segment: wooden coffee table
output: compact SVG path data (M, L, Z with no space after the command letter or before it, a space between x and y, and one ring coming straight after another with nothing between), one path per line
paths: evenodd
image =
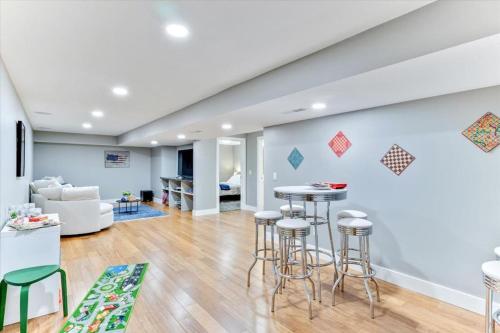
M137 213L139 210L139 204L141 200L137 199L135 200L131 200L127 201L115 200L118 205L118 214L126 213L130 214L133 213ZM124 210L121 210L123 206ZM135 210L134 207L134 203L135 205Z

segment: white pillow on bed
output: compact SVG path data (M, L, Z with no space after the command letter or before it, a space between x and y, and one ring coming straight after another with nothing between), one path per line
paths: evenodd
M241 185L241 177L238 173L238 175L234 175L228 179L227 183L235 185Z

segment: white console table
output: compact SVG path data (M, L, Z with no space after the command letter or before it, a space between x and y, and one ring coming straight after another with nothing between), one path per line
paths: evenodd
M44 265L60 265L60 226L56 226L25 231L17 231L9 227L4 226L0 233L0 276L2 277L7 273L14 270L30 267ZM29 298L28 317L32 318L48 314L59 311L60 287L60 278L59 274L56 274L44 280L34 284L30 287ZM5 325L19 322L20 302L20 287L8 286L5 319Z

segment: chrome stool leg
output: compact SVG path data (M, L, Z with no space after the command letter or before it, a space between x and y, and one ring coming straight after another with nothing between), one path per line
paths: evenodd
M495 333L495 323L493 319L492 309L493 297L494 291L491 289L487 287L486 298L485 320L485 332L488 333Z
M263 235L264 257L267 257L267 242L266 238L267 225L263 225ZM264 259L262 262L263 269L262 267L262 275L265 275L265 266L266 262Z
M307 276L307 265L306 244L306 237L302 235L301 239L301 243L302 247L301 246L302 262L302 274L303 276ZM312 319L312 306L311 295L307 286L306 281L307 280L303 279L303 283L308 302L309 318L310 319ZM313 292L314 294L314 283L309 276L308 279L311 283L312 284Z
M370 310L371 318L374 319L374 309L373 298L370 287L368 282L373 278L369 276L369 271L370 269L368 265L368 261L366 255L365 243L364 239L368 236L360 236L359 239L360 247L359 251L360 251L361 266L363 274L363 281L365 288L367 294L369 299L370 305Z
M258 228L259 226L256 222L255 229L256 227L255 238L255 245L254 260L249 269L247 275L247 287L250 287L250 284L251 272L257 262L258 252L258 233L259 235Z

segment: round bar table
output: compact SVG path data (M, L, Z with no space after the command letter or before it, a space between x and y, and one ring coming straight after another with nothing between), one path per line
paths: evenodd
M321 303L321 286L320 267L333 264L334 268L334 281L337 277L337 266L335 260L335 250L333 236L330 221L330 203L334 201L345 200L347 197L347 189L318 189L311 186L282 186L280 187L275 187L274 192L275 198L287 200L290 206L290 211L292 211L292 203L295 201L312 202L314 207L314 211L313 215L308 216L306 211L306 217L310 222L314 229L315 239L315 247L314 251L316 256L316 263L310 265L315 268L317 272L318 294L318 299ZM331 249L331 253L319 249L318 225L327 224ZM318 216L317 205L322 202L327 204L327 211L326 218ZM329 262L321 264L319 258L320 252L332 258ZM306 209L305 204L303 209Z

